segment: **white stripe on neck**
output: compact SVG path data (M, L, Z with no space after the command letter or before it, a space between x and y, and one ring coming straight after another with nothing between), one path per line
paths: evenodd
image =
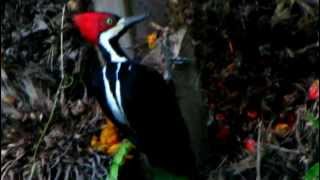
M105 89L106 100L115 118L123 124L129 124L126 117L122 104L121 89L119 75L122 63L127 62L127 58L119 55L114 49L111 45L110 40L118 35L123 29L124 28L123 24L123 19L121 19L117 24L116 26L112 28L105 32L101 33L99 40L100 45L109 53L111 62L117 65L117 69L114 73L116 78L115 83L115 95L113 94L111 89L110 87L110 83L106 75L107 69L107 63L103 68L103 78Z
M117 88L116 86L116 88L117 92L116 93L117 95L117 100L112 93L110 86L110 83L106 76L107 67L105 65L102 70L103 76L104 85L106 98L107 103L116 119L117 120L121 123L124 124L128 124L125 113L124 114L123 109L121 105L118 106L118 104L121 104L120 85L120 82ZM118 79L115 81L119 81ZM118 100L119 101L117 104L117 101ZM118 75L117 76L118 78Z
M115 37L123 30L124 26L123 19L121 19L114 27L100 34L99 40L100 46L101 44L110 55L111 62L118 63L126 62L128 58L121 56L115 52L114 48L111 46L110 41L111 39Z
M121 63L119 63L117 64L116 79L116 87L115 91L116 95L116 99L117 99L120 110L124 115L125 117L125 115L122 104L121 89L119 76L119 72L121 67Z

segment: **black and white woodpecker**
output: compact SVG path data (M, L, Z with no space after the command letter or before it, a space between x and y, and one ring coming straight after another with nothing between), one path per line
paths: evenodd
M127 136L131 136L137 145L146 155L151 165L155 167L162 168L176 174L191 177L196 168L193 154L190 145L189 134L179 108L174 91L169 86L159 73L135 62L129 59L120 47L118 42L120 37L131 27L145 19L145 15L121 18L113 14L98 12L87 12L74 15L73 20L75 25L79 30L85 40L97 47L100 56L104 63L97 73L94 80L94 92L103 110L112 120Z

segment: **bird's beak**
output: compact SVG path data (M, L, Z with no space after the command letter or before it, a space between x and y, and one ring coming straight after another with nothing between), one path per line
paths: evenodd
M149 16L144 14L143 14L141 15L133 16L129 17L125 17L121 18L118 22L118 24L122 29L120 33L118 34L118 38L119 38L124 34L131 28L135 25L141 22L147 18Z
M124 26L127 30L128 29L137 24L141 22L147 18L147 15L146 14L142 14L142 15L133 16L131 17L127 17L123 18Z

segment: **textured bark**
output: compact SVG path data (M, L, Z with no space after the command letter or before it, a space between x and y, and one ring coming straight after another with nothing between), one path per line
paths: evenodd
M207 158L208 154L208 138L206 124L207 118L207 112L201 91L200 85L200 77L197 66L196 60L194 56L194 49L191 43L191 38L188 33L185 40L184 39L183 47L181 52L181 56L190 58L192 60L191 64L176 67L173 73L173 76L176 87L176 91L182 112L190 132L192 145L197 157L200 167Z
M206 159L207 153L207 133L206 126L207 116L206 109L204 106L202 95L200 89L200 83L199 74L196 61L194 57L194 48L192 44L192 40L188 32L182 46L181 56L192 59L192 64L180 65L176 67L173 73L173 78L175 83L177 96L183 116L189 129L193 148L196 154L199 165ZM133 14L139 14L147 11L150 13L150 17L149 21L153 21L164 26L170 25L170 28L178 29L183 26L187 25L191 14L190 4L190 0L177 1L149 0L147 1L139 0L133 2L132 7L134 7ZM139 26L136 36L136 39L143 39L151 30L147 23L143 26Z

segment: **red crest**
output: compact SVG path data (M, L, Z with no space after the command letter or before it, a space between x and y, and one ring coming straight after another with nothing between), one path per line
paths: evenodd
M73 17L73 21L74 25L78 28L81 34L84 38L87 41L95 45L98 43L98 40L101 33L115 26L118 20L118 18L114 15L109 13L97 12L85 12L87 13L82 13L74 15Z

